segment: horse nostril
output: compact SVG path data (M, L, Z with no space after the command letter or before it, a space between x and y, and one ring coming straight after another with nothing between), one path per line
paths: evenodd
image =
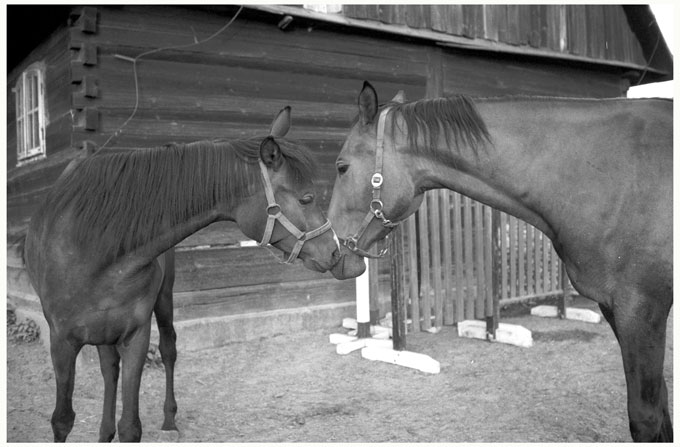
M333 251L332 256L332 265L334 265L340 260L342 256L339 249L337 248Z

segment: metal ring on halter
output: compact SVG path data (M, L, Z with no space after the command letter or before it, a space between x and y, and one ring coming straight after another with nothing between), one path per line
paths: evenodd
M389 246L384 247L377 255L374 255L357 247L357 240L353 235L348 238L342 240L342 245L344 246L354 253L360 256L372 259L376 259L381 258L388 252ZM385 236L385 240L389 240L389 236Z
M268 215L273 216L275 216L274 217L280 213L282 213L282 210L280 205L276 203L273 203L268 205L266 210ZM270 211L275 208L278 208L278 210L279 211L275 212Z
M327 219L321 226L313 230L306 232L300 230L284 215L281 206L277 204L274 198L274 193L265 164L260 160L260 164L268 205L266 209L267 215L267 222L262 240L259 245L268 248L273 232L274 226L277 221L297 240L287 260L279 261L287 264L292 263L299 255L305 242L319 236L332 229L330 223Z
M352 236L343 239L343 245L357 255L369 258L379 258L384 256L388 250L387 246L376 255L372 255L358 247L358 241L363 235L371 221L375 218L379 219L384 227L391 229L399 225L386 218L383 210L384 205L380 198L381 188L383 184L384 180L382 173L384 141L384 128L386 116L389 110L388 107L381 112L378 122L376 152L376 161L375 172L371 178L371 184L373 188L373 198L369 205L369 211L363 221L357 232ZM388 239L388 234L384 239Z

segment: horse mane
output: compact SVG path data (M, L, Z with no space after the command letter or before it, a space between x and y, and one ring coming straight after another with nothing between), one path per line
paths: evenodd
M456 95L448 97L420 100L407 103L387 103L395 113L390 114L393 134L398 125L398 116L402 117L406 126L410 147L417 151L434 151L441 135L443 134L449 147L460 149L463 145L467 145L474 151L491 140L485 123L479 115L473 102L467 95Z
M181 223L193 216L209 211L218 203L232 203L253 194L262 188L261 172L258 162L261 139L200 141L186 144L170 144L154 148L119 152L101 152L83 160L70 172L60 178L46 196L42 212L48 229L65 209L69 209L73 218L73 231L82 247L89 247L104 255L104 259L117 258L152 240L164 229ZM282 139L277 139L295 182L311 178L316 170L310 154L302 147Z

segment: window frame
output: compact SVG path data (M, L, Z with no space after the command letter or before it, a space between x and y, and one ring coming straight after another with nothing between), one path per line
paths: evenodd
M17 166L46 157L46 126L45 75L44 63L34 63L25 69L19 77L13 90L15 98L16 128L17 146Z

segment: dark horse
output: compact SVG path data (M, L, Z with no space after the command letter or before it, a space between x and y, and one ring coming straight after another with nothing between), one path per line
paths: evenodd
M371 245L385 237L394 225L416 211L426 190L441 188L451 189L529 222L548 236L565 265L574 287L581 294L597 302L620 344L627 384L630 431L635 441L672 441L672 429L666 386L662 375L667 319L672 303L672 101L655 99L638 100L616 99L600 100L520 97L475 99L459 96L404 103L398 99L379 107L375 90L366 82L358 98L359 114L337 159L337 175L328 217L346 248L337 268L340 277L355 277L365 270L361 257Z
M282 138L290 128L290 109L286 108L275 118L269 137L234 141L203 141L128 152L98 153L68 167L48 194L42 207L31 220L25 242L24 258L31 282L39 297L50 331L50 347L57 388L56 405L51 421L55 441L65 441L73 426L75 415L72 405L76 356L84 344L97 345L106 390L99 441L111 441L115 434L116 389L122 357L122 415L118 424L119 440L140 441L142 431L138 408L140 380L149 343L152 311L156 316L160 337L160 349L166 373L166 390L163 430L175 430L176 401L174 397L173 376L176 355L172 295L174 276L174 245L212 222L223 220L235 221L244 234L289 253L289 263L298 254L307 268L322 272L331 268L339 256L337 240L315 199L312 175L315 168L306 150Z

